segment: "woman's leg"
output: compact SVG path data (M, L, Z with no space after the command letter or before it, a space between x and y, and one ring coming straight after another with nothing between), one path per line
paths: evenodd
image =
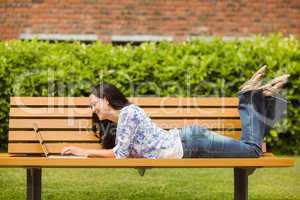
M183 147L184 154L183 158L191 158L208 157L206 158L215 157L259 157L259 154L256 152L254 147L248 144L246 144L230 137L224 136L209 130L207 128L197 125L188 125L183 127L180 134Z
M265 131L265 122L264 122L267 112L266 108L267 104L261 90L257 91L253 90L255 91L238 92L239 103L238 108L239 110L242 127L240 141L246 144L254 146L259 154L261 154L262 150L261 146L263 142Z
M238 92L239 103L238 108L239 109L242 126L241 139L237 140L226 136L223 136L198 125L189 125L182 128L180 136L181 135L184 152L184 157L259 157L262 153L261 145L266 132L281 117L287 102L284 99L272 97L266 97L262 95L262 91L258 90L254 91Z
M282 118L287 108L288 101L279 95L275 96L264 96L262 90L255 90L251 91L243 92L238 93L239 100L239 104L238 106L242 125L242 129L240 141L251 145L255 146L258 152L262 153L262 149L261 147L264 141L265 134L269 132L270 128L272 128L277 121Z

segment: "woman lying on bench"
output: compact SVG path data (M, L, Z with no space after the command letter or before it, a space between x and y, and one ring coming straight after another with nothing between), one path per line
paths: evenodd
M116 124L115 137L113 137L115 131L109 132L111 144L103 144L109 148L99 149L85 149L73 146L66 147L62 149L61 154L67 154L84 155L90 157L103 157L126 158L138 157L139 158L171 158L178 159L182 158L211 157L259 157L263 154L262 149L263 140L265 135L269 130L283 115L288 101L278 93L286 82L289 75L285 75L275 78L265 85L261 86L262 79L267 67L264 66L255 73L252 78L243 84L237 94L239 101L238 106L242 127L241 136L240 140L221 135L202 126L194 124L184 126L179 129L175 128L168 131L157 126L144 111L141 107L129 102L125 96L115 87L109 84L99 84L94 87L89 97L90 105L94 115L99 118L99 122L108 120Z

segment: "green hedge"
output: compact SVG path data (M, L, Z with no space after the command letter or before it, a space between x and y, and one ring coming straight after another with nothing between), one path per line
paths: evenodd
M31 41L22 41L14 40L0 43L0 129L1 149L7 149L7 143L9 100L9 96L86 96L93 85L100 81L106 81L116 85L128 96L152 95L159 96L235 96L239 86L252 75L254 71L264 64L269 66L269 71L266 80L270 80L274 76L287 72L291 74L290 80L285 90L287 97L293 102L288 108L288 118L271 131L267 138L267 142L272 151L287 154L300 154L300 115L299 110L300 91L299 87L300 61L300 44L299 40L291 36L287 38L277 35L271 35L267 37L257 36L251 39L239 41L237 40L224 42L221 38L215 38L211 41L200 40L178 43L162 42L158 44L152 43L145 43L140 46L115 46L98 42L91 45L85 45L78 43L56 43L52 44L35 40Z

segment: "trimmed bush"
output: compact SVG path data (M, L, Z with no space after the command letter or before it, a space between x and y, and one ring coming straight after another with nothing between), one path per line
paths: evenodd
M269 70L265 80L269 80L275 76L286 72L292 75L285 91L287 98L293 103L288 106L288 117L280 123L267 135L266 139L268 146L274 153L295 154L300 154L300 111L299 107L300 93L299 85L300 63L300 41L292 36L285 38L280 35L271 35L267 37L257 36L251 39L243 40L224 41L216 36L212 41L196 40L188 42L176 43L163 42L159 43L144 43L139 46L114 46L99 42L89 45L77 43L49 43L36 40L28 41L13 40L0 43L0 129L1 149L7 149L7 143L9 100L9 96L86 96L92 86L101 81L105 81L114 84L128 96L152 95L157 96L236 96L239 86L245 81L251 77L254 71L264 64L268 65Z

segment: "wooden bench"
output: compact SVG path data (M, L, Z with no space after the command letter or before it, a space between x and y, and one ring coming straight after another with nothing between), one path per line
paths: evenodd
M43 157L42 148L33 130L33 123L37 124L44 139L50 153L58 155L63 147L73 145L85 148L101 148L101 146L91 130L91 111L89 107L88 99L84 97L12 97L10 102L9 125L9 135L8 154L5 156L0 156L0 167L23 167L27 169L27 199L32 200L41 199L41 176L42 168L137 168L142 176L145 169L158 168L234 168L234 200L243 200L248 198L248 176L253 173L256 168L269 167L292 167L294 164L294 160L289 158L280 158L267 151L264 144L264 155L259 158L196 158L174 159L155 159L133 158L122 159L106 158L88 158L84 159L64 158L54 159ZM147 97L131 97L130 101L142 107L158 125L166 129L184 126L190 124L200 124L218 132L218 133L239 139L240 137L241 124L237 107L238 102L238 98L223 98L207 97L203 98Z

